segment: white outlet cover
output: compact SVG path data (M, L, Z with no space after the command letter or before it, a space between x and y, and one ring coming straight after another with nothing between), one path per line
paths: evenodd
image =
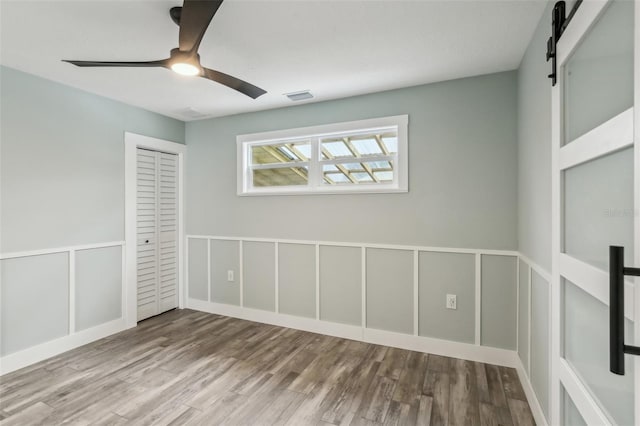
M446 308L449 309L453 309L453 310L457 309L457 300L456 295L451 294L447 294L446 297Z

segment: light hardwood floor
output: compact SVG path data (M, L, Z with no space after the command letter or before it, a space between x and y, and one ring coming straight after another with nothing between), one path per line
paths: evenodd
M140 323L138 327L79 348L0 378L0 425L114 424L296 425L532 425L534 422L515 369L391 348L187 310L176 310Z

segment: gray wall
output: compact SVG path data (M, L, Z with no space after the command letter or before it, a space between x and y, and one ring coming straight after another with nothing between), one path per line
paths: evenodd
M109 247L97 249L84 250L76 252L76 330L82 330L122 317L122 247Z
M186 130L189 164L187 170L187 232L194 234L335 241L391 243L474 248L513 249L517 248L517 219L516 72L506 72L337 100L187 123ZM409 114L409 192L400 194L311 195L240 197L236 196L236 136L242 134L393 115ZM325 212L315 216L310 212Z
M211 301L215 302L240 305L240 293L238 284L240 268L240 260L239 243L234 241L211 241ZM228 279L228 271L233 271L234 279L231 283Z
M243 245L243 269L244 305L251 308L273 311L275 310L275 244L262 242L245 242Z
M413 252L404 250L366 249L366 327L409 334L413 333Z
M551 13L553 2L549 2L523 58L518 71L518 251L547 271L551 271L551 83L547 76L550 72L550 63L545 61L546 42L550 35ZM530 363L529 377L547 420L549 420L549 314L548 283L533 271L532 283L520 281L520 305L519 354L525 366ZM523 314L531 310L531 336L529 336L528 319ZM531 299L527 296L529 284L531 288ZM573 4L567 4L569 11ZM527 359L530 351L531 359Z
M187 234L315 241L332 241L514 250L517 246L517 112L517 73L506 72L337 100L187 123L186 131L189 165L187 169ZM236 135L385 116L409 114L409 193L397 194L306 195L239 197L236 193ZM473 343L475 332L475 265L473 255L443 255L451 268L442 268L434 254L420 253L419 335ZM414 291L413 286L414 260L412 251L366 249L366 325L370 328L413 334ZM355 325L362 325L362 249L320 245L319 280L319 319ZM516 349L516 289L515 258L489 259L484 276L490 297L482 299L484 344L511 349ZM280 312L309 317L315 317L315 262L310 246L280 244L278 295ZM244 306L274 311L273 243L243 243ZM444 309L446 293L458 294L458 310ZM198 280L206 266L198 265ZM212 264L221 261L212 256Z
M529 364L529 317L531 304L529 298L530 284L529 279L530 269L528 265L520 259L519 262L519 267L518 288L519 292L518 307L518 354L525 368L528 368Z
M68 266L68 253L57 253L30 258L14 258L0 261L1 279L0 283L2 296L0 303L1 326L0 343L0 355L2 356L66 335L69 327Z
M515 351L517 343L516 312L517 259L513 257L486 255L482 255L481 282L482 290L481 297L482 301L481 322L481 341L482 345L497 347Z
M419 335L470 343L474 343L475 339L475 256L469 254L435 253L422 252L419 256ZM444 302L447 294L456 294L457 310L446 309Z
M531 277L531 298L530 302L531 316L531 340L530 381L540 403L546 418L549 419L550 411L550 340L550 311L549 300L550 284L533 270Z
M288 314L315 318L316 314L316 249L314 245L291 244L279 244L278 259L279 311Z
M184 123L5 67L0 67L1 106L0 127L0 213L1 221L0 252L4 253L124 240L124 131L131 132L184 143ZM75 309L78 331L121 317L122 256L120 247L99 249L76 252L76 306L69 306L68 257L66 253L2 260L2 298L1 305L2 327L0 356L12 353L68 334L69 309Z
M362 314L362 273L361 262L362 252L361 248L347 247L320 246L320 320L356 325L361 324Z
M188 297L201 300L208 300L209 293L207 288L209 279L207 265L208 241L203 239L189 239L187 244L188 256L188 260L187 269L189 286L188 287ZM216 262L212 262L212 272Z
M546 42L549 36L551 18L550 13L553 4L549 3L540 21L518 71L518 103L517 107L518 133L518 250L547 271L551 270L551 103L551 83L547 76L550 72L550 64L545 61Z
M5 67L0 67L1 101L0 160L1 164L0 187L2 199L0 251L9 252L113 241L124 240L124 131L180 142L184 142L184 123Z

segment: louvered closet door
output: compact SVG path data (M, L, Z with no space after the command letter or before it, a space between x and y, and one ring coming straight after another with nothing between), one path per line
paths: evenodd
M138 309L137 316L138 321L177 307L177 156L138 148L137 153L137 302Z
M159 161L159 244L159 311L163 312L177 307L177 212L177 155L162 153L158 153Z

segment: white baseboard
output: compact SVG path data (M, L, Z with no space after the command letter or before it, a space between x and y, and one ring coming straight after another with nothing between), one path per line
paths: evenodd
M376 344L446 356L516 368L519 360L515 351L425 337L367 328L359 326L343 324L289 315L232 305L216 303L192 299L188 299L186 304L189 308L205 312L306 331Z
M510 350L477 345L421 336L417 336L381 330L365 328L363 331L364 336L363 341L376 344L432 354L503 366L515 368L514 356L515 352Z
M361 327L352 325L322 321L311 318L301 317L233 305L210 302L193 299L187 299L187 306L188 308L200 311L268 324L311 332L359 341L363 340Z
M521 383L530 407L536 424L540 426L548 426L548 423L541 406L530 381L525 368L516 352L516 360L517 364L516 368Z
M126 327L124 319L120 318L106 323L43 343L5 356L0 358L0 376L14 371L36 363L59 354L119 332L125 330Z

